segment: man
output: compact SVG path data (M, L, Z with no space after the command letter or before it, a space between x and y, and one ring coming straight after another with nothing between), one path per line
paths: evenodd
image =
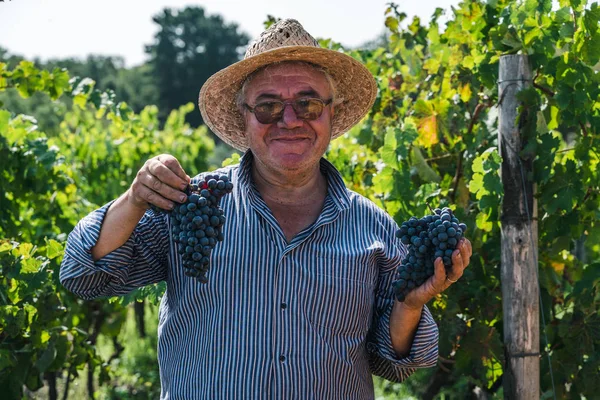
M375 80L362 65L344 54L319 48L317 42L294 20L283 20L272 26L248 49L245 59L213 75L201 89L199 104L205 123L224 141L245 152L240 164L219 170L235 184L233 192L220 201L225 212L224 241L213 250L207 284L202 284L184 275L181 259L169 234L169 216L148 210L151 204L168 210L186 198L182 191L191 180L172 156L161 155L147 161L125 195L85 217L70 235L60 278L66 287L85 298L123 294L140 286L166 279L167 289L159 308L159 359L163 399L373 399L372 373L399 382L418 368L436 365L438 330L425 303L457 280L470 260L471 246L465 239L453 255L452 273L446 276L441 260L437 260L435 276L408 295L403 303L395 302L391 285L405 250L394 235L397 226L391 218L366 199L346 189L337 170L322 157L330 141L358 122L372 106L376 92Z

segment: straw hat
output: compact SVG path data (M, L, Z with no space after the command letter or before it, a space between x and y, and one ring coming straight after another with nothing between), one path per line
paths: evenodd
M258 39L246 51L244 59L216 73L207 80L200 90L199 107L204 121L209 128L226 143L239 150L245 151L248 147L244 132L245 122L237 107L236 96L246 78L257 69L266 65L283 61L306 61L323 67L330 75L336 85L337 96L343 100L341 104L336 105L332 125L332 139L341 135L361 120L373 105L377 92L377 86L371 73L360 63L351 57L340 52L321 48L316 41L295 19L280 20L262 33Z

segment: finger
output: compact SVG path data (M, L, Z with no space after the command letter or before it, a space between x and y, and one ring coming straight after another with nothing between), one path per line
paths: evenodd
M434 274L420 286L410 291L405 299L405 305L414 308L418 308L425 304L437 295L445 290L447 287L445 280L446 280L445 268L443 263L442 258L437 258L434 262Z
M149 163L148 168L149 173L155 177L160 181L174 188L181 190L185 190L190 182L183 178L178 175L166 165L157 159Z
M438 257L434 262L434 274L432 278L433 282L432 283L436 291L435 295L440 293L447 288L446 275L445 267L442 258Z
M143 183L136 179L132 186L132 191L135 196L149 204L152 204L163 209L167 210L171 210L175 205L173 202L163 197L159 194L146 186Z
M471 244L469 240L465 238L463 238L459 244L458 248L460 252L463 262L464 268L465 268L469 265L471 256L472 256L472 249Z
M187 184L191 181L190 177L187 175L176 158L172 156L167 154L168 155L161 155L157 157L161 162L164 165Z
M455 250L452 255L452 270L448 273L448 277L451 281L457 281L462 276L465 267L463 261L460 250ZM451 282L449 283L455 283Z
M172 202L184 203L187 197L185 193L179 190L175 189L168 185L162 182L156 177L148 172L140 176L140 182L149 189L157 193L162 197L174 201Z
M472 245L469 239L465 238L464 237L465 243L465 248L467 249L469 257L472 256Z

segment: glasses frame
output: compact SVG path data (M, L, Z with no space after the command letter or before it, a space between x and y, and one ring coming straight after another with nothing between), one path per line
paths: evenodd
M301 98L293 100L282 101L278 100L268 100L257 104L253 107L246 103L243 104L250 112L254 114L257 121L263 124L270 124L275 123L281 120L285 111L286 105L291 105L297 118L303 120L314 120L318 119L322 115L324 108L333 102L333 98L325 100L319 98L312 97L308 98ZM303 118L299 116L297 111L296 106L299 101L305 101L308 100L316 100L322 104L322 109L315 118ZM263 122L260 120L255 112L256 107L257 107L264 103L279 103L283 105L283 107L280 113L273 115L274 120L271 122Z

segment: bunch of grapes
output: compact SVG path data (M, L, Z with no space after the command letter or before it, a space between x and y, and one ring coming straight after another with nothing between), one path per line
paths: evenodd
M182 255L183 265L185 269L185 275L197 278L202 284L207 282L206 274L209 267L210 254L217 243L223 240L222 228L225 222L224 212L219 206L219 202L222 197L232 191L233 185L226 175L209 175L205 176L203 181L196 184L189 185L186 191L187 199L185 203L176 205L171 214L172 237L177 244L178 253Z
M409 291L421 285L434 274L434 260L441 257L448 273L452 268L452 254L467 228L464 223L460 223L449 208L434 209L434 214L419 219L412 217L407 221L403 222L396 234L403 244L408 245L408 253L398 268L398 279L392 283L398 300L402 303Z

